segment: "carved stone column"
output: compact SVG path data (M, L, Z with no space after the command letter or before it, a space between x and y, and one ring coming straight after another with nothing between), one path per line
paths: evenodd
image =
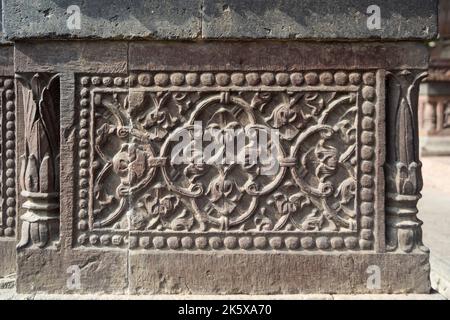
M387 125L386 136L387 147L386 162L386 221L387 251L394 251L409 252L416 250L427 252L428 250L422 243L421 221L417 218L417 203L421 196L420 192L422 187L421 164L419 160L418 121L418 93L420 81L427 76L425 71L403 70L398 72L388 73L387 82L387 108L386 121ZM425 110L424 121L435 113ZM433 110L433 106L427 105Z
M18 250L28 246L35 246L41 248L53 244L58 240L59 232L59 127L59 82L58 75L40 73L20 75L15 76L21 85L24 121L24 130L23 134L24 152L19 158L20 166L19 183L23 199L22 208L25 212L20 217L22 224L20 239L17 245Z

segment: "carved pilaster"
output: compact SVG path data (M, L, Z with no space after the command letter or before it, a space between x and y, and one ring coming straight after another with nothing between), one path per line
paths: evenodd
M386 198L386 223L387 251L410 252L414 250L429 251L422 243L422 233L421 228L422 222L417 217L417 203L421 196L420 192L422 187L421 164L419 160L418 135L418 125L417 114L419 83L426 76L426 72L404 70L396 73L388 73L387 84L387 109L386 113L387 119L386 141L387 145L386 182L387 193Z
M21 84L21 90L23 97L24 128L23 133L24 152L19 159L21 168L19 176L19 182L23 199L22 208L26 210L20 217L22 221L21 237L17 247L19 249L28 246L35 246L42 248L57 240L59 236L59 117L59 80L58 75L38 74L15 76Z

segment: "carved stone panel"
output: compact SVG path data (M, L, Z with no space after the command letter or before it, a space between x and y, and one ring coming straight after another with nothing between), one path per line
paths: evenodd
M39 43L18 43L15 52L16 75L24 79L16 81L17 121L17 170L19 230L17 292L168 294L239 294L352 293L429 292L428 250L421 244L421 222L417 217L417 202L420 197L421 177L417 143L417 88L427 69L426 48L416 43L348 42L341 43L257 41L164 42L160 41L56 41ZM67 269L74 266L80 267L81 289L67 288ZM382 282L380 290L367 287L370 266L380 266ZM45 135L47 125L60 135ZM60 50L68 53L62 57L55 56Z
M384 73L376 70L347 72L330 70L283 73L263 72L144 72L127 75L78 75L76 102L79 119L77 138L79 168L74 177L78 184L78 207L75 222L75 246L135 248L157 250L375 250L380 235L374 227L375 211L382 211L377 204L382 194L377 195L378 175L377 159L382 153L376 143L380 128L377 124L379 113L378 89L384 80ZM264 131L270 137L267 143L275 156L267 161L237 160L207 163L194 146L198 132L203 135L200 150L208 150L208 141L216 140L216 144L223 147L213 155L220 158L224 155L226 139L231 139L235 157L257 147L251 136ZM241 146L227 134L231 129L242 133L245 137ZM188 138L188 148L178 149L177 142ZM177 162L175 155L181 155L184 162ZM263 159L261 149L257 153Z

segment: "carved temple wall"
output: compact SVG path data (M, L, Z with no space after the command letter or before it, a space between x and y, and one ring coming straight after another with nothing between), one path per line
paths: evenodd
M333 40L324 36L323 41L262 39L209 39L205 41L156 40L91 40L82 35L78 41L27 37L12 31L13 46L5 47L5 72L0 74L1 112L1 248L11 259L2 258L2 274L9 272L6 261L15 261L18 292L101 293L260 294L317 293L430 292L428 250L422 243L422 230L417 208L422 184L418 129L432 117L419 106L419 86L428 70L428 48L419 40L433 35L408 35L397 41L368 41L369 35L352 36L357 42ZM253 162L214 164L199 162L197 153L185 153L185 163L176 163L173 158L181 134L195 142L195 130L200 124L204 133L237 129L246 132L278 132L267 144L276 152L278 165L265 173L266 167ZM367 270L372 266L380 267L382 282L377 290L367 286ZM67 287L68 270L74 266L81 270L80 288ZM234 154L258 148L247 139ZM436 1L426 1L430 12L434 13Z

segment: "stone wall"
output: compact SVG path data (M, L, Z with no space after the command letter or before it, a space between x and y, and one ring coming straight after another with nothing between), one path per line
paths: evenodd
M14 240L16 223L20 226L17 236L17 292L62 292L224 294L430 292L428 250L421 242L421 226L416 207L422 185L418 143L418 89L428 67L428 49L422 42L436 36L436 1L410 1L407 8L399 1L380 1L382 29L368 29L368 1L261 1L255 8L250 1L112 1L105 8L100 1L79 6L81 29L70 30L66 27L68 2L44 0L33 3L26 1L4 1L4 35L14 45L14 81L3 79L2 110L2 196L8 208L3 209L3 234ZM181 134L195 141L197 127L201 125L204 133L240 128L246 133L277 131L268 143L277 155L271 162L277 164L268 174L262 162L203 163L196 153L185 153L184 163L176 163L173 156ZM380 274L380 286L368 286L368 273L375 268ZM259 149L247 135L246 143L234 152ZM11 154L16 161L5 160Z

